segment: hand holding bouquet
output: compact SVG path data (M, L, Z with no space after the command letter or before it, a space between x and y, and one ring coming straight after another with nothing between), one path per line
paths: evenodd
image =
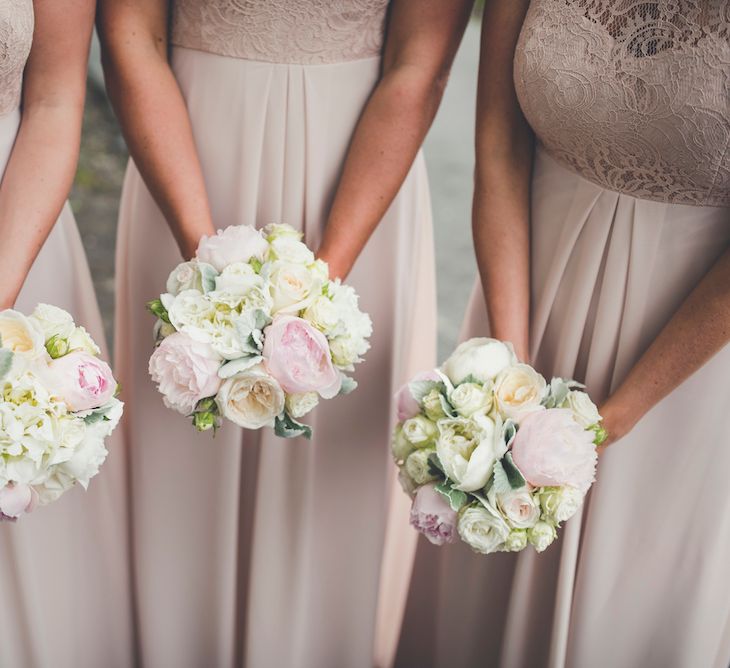
M456 534L474 550L486 554L498 551L520 551L530 544L540 553L554 541L560 524L576 513L595 477L596 448L605 438L597 408L577 382L555 378L549 383L529 365L518 363L511 346L493 339L479 338L463 342L441 368L418 376L397 394L398 420L392 447L403 489L412 496L411 524L437 546L455 540Z
M77 483L86 488L107 456L104 440L114 430L122 414L122 403L115 398L117 384L108 365L98 358L99 349L83 327L77 327L68 313L54 306L39 304L29 318L14 310L0 311L0 474L0 519L13 520L37 507L55 500Z
M222 417L251 430L273 425L279 437L311 436L311 429L298 421L324 399L352 391L357 384L345 374L352 371L367 350L372 329L370 318L359 310L357 293L349 286L330 280L326 263L319 261L301 240L301 234L287 225L268 225L262 232L250 226L233 226L201 240L195 259L178 265L169 276L166 292L148 306L158 318L155 330L157 347L150 360L149 371L168 407L191 418L198 431L218 428Z

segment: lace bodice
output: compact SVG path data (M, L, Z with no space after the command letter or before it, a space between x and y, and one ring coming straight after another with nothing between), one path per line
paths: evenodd
M516 90L526 118L551 156L586 178L606 188L646 199L688 204L730 206L730 109L730 1L718 0L532 0L516 49L514 68Z
M22 85L23 72L30 50L33 35L34 19L32 0L0 0L0 115L8 113L17 108L20 102Z
M379 55L383 44L384 24L388 0L173 0L171 42L176 45L239 58L277 63L322 64L361 59Z

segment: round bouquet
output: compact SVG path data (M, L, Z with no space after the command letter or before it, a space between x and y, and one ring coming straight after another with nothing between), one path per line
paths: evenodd
M485 554L500 551L519 551L531 544L539 553L552 543L561 524L577 512L596 475L597 447L606 437L598 410L578 382L555 378L549 383L529 365L518 362L510 345L494 339L476 338L463 342L439 369L419 375L397 393L398 421L392 445L402 487L413 499L410 523L436 545L455 541L457 535L475 551Z
M324 399L351 392L357 385L348 375L368 349L372 326L369 316L358 309L358 297L353 288L329 277L328 267L301 240L301 234L288 225L270 225L262 230L249 226L233 226L201 240L195 258L176 267L169 276L165 293L147 306L158 318L155 329L156 347L149 364L150 373L168 407L191 418L194 426L201 431L218 428L223 417L242 427L253 429L272 426L280 437L312 436L310 427L298 421Z
M41 505L54 501L77 483L86 488L105 460L107 453L104 442L119 422L123 406L116 398L117 384L108 365L98 358L99 349L85 329L76 326L70 314L56 307L40 303L29 317L14 310L0 311L0 480L0 520L13 520Z

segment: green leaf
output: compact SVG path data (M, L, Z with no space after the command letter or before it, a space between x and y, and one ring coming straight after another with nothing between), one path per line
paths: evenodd
M459 385L463 384L468 383L476 384L481 386L485 384L484 383L477 379L474 375L470 374L464 378L459 384Z
M445 477L443 467L439 459L437 454L435 453L430 454L428 459L429 467L429 471L432 475L436 475L441 477Z
M508 452L501 461L502 466L511 487L514 490L523 488L526 484L526 480L513 461L512 454Z
M593 441L596 446L602 445L608 437L608 431L603 427L601 423L599 423L589 428L595 433L594 441Z
M285 411L275 419L275 434L282 438L290 438L303 437L310 440L312 434L311 427L298 422L288 415Z
M442 391L443 384L441 381L423 380L411 381L409 384L409 389L412 396L419 404L423 401L423 398L435 389Z
M489 492L493 490L495 495L500 495L508 493L513 489L501 460L494 464L493 485L490 489Z
M503 436L506 448L510 448L516 436L517 432L517 426L515 422L510 419L505 421L503 428Z
M572 389L585 387L584 385L573 380L568 380L558 377L554 377L549 384L546 395L541 403L547 408L554 408L559 407L564 403L567 398L568 394Z
M446 397L441 393L439 395L441 406L443 411L448 417L452 418L456 417L456 411Z
M199 262L198 265L200 273L203 293L207 294L215 289L215 280L219 274L212 265L205 263Z
M11 370L13 362L13 352L7 349L0 348L0 379L4 378L7 374Z
M161 300L158 298L147 303L147 309L154 315L167 324L171 324L168 313Z
M341 395L346 395L350 393L356 389L358 385L357 381L350 377L342 375L342 380L341 387L339 393Z
M218 371L218 375L220 378L227 379L252 367L259 363L263 358L260 354L255 354L242 357L227 362L220 367Z
M447 481L435 485L435 490L440 494L447 499L452 509L457 512L468 503L468 497L466 493L460 490L454 489L451 483Z
M253 257L249 260L249 264L254 270L257 274L260 273L262 266L262 261L255 257Z

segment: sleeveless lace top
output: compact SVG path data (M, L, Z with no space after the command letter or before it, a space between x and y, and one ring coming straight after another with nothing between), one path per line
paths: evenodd
M532 0L517 45L514 66L515 84L522 109L537 137L551 156L582 176L606 188L640 198L675 203L721 206L730 205L730 1L720 0Z
M233 57L274 63L323 64L355 60L378 56L383 45L384 25L388 0L173 0L171 42L175 45Z
M0 116L15 110L20 105L23 73L30 50L32 41L34 23L33 4L32 0L0 0Z

